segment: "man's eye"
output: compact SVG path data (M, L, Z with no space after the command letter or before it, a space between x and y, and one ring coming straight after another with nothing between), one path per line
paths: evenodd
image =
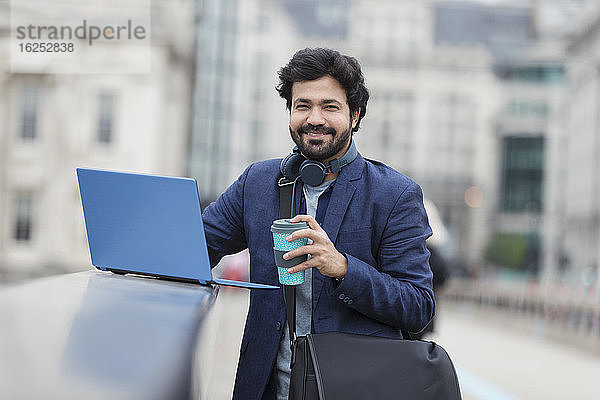
M339 110L339 107L334 105L328 105L324 107L326 108L324 109L329 110Z
M295 108L298 110L304 110L308 109L308 106L304 104L299 104L298 106L297 104Z

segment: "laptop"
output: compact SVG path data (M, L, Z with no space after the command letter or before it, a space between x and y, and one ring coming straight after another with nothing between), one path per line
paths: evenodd
M128 273L151 276L164 279L197 283L205 285L213 284L254 289L278 289L278 286L213 278L211 269L203 224L197 184L194 179L151 175L82 168L76 168L92 264L100 270L123 274Z

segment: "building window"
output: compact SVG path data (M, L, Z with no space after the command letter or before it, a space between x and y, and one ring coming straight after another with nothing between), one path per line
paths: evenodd
M22 94L22 110L21 121L20 138L24 141L33 141L37 134L38 107L39 99L39 93L37 88L29 86L24 88Z
M13 237L16 242L29 242L32 237L33 202L33 197L31 193L20 193L16 195L14 202L14 216Z
M503 143L502 209L507 212L534 212L538 213L542 211L542 189L544 154L544 137L505 137Z
M544 100L536 101L512 99L508 104L508 112L512 115L517 116L530 117L547 117L550 112L549 106Z
M113 140L114 126L114 110L115 96L111 93L101 93L99 96L99 108L97 132L97 140L101 143L109 143Z

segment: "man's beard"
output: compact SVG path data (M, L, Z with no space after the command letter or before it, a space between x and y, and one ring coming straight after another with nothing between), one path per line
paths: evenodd
M293 140L302 154L309 159L318 161L322 161L332 157L342 151L349 142L352 127L350 122L348 129L338 134L333 128L325 128L321 126L316 126L309 124L303 125L295 132L289 127L290 133ZM325 140L320 138L311 138L305 133L308 131L331 135L332 140L325 143ZM308 143L313 146L308 146L304 139L308 138Z

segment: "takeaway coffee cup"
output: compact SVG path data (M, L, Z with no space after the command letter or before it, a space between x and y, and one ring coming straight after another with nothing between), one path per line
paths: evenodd
M273 235L275 260L278 270L279 280L281 284L288 285L298 285L304 283L304 270L293 274L288 274L287 269L299 264L307 259L307 255L300 256L287 260L282 259L285 253L298 248L307 244L308 240L306 237L289 242L285 239L292 233L298 230L309 228L308 223L304 222L291 223L289 219L280 219L274 221L271 227L271 231Z

